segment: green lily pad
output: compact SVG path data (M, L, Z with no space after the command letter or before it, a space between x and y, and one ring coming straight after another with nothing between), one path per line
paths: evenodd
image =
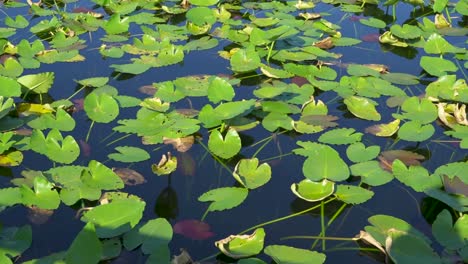
M57 129L61 131L72 131L75 127L75 121L66 111L60 108L56 111L55 115L51 113L46 113L41 115L37 118L27 123L32 128L42 130L50 128L51 129Z
M1 263L13 263L10 259L10 257L14 258L20 255L30 247L32 242L32 229L30 225L25 225L21 227L14 227L2 228L0 234L0 260L5 261ZM4 257L4 259L1 258Z
M215 23L216 22L216 18L214 14L213 10L207 7L196 7L189 9L187 13L186 14L187 21L191 22L195 25L201 27L207 25L211 25Z
M162 247L167 247L173 236L173 232L171 224L167 220L163 218L158 218L150 220L140 227L133 229L129 232L125 233L123 240L124 247L128 250L132 250L141 245L141 249L144 254L151 254L157 250Z
M42 209L58 209L60 202L60 198L58 192L54 189L54 185L42 176L36 176L34 179L34 187L33 185L34 191L25 185L21 186L20 189L23 201L24 204L30 206L34 205Z
M95 188L106 190L110 190L123 188L124 184L120 177L109 168L101 163L95 160L91 160L88 165L88 170L82 171L81 179L84 183L90 187Z
M259 166L258 164L259 162L257 158L253 158L251 159L241 159L235 167L233 174L234 178L241 184L245 187L249 189L254 189L262 186L270 180L271 176L271 169L268 163L264 163Z
M339 184L338 186L337 184L337 189L335 195L338 199L348 204L360 204L365 202L372 198L374 194L374 192L370 190L365 189L359 186L345 185L343 185Z
M127 17L121 18L120 14L113 14L102 26L105 31L109 34L111 35L115 34L119 34L123 33L128 32L129 26L129 17Z
M230 101L234 98L235 94L235 92L231 84L227 81L226 80L219 77L215 77L210 80L210 82L208 88L208 98L211 102L216 103L220 102L221 101Z
M359 21L360 23L368 26L371 27L382 29L386 27L386 22L383 21L379 19L372 17L365 19L360 19Z
M364 144L360 142L357 142L352 144L347 148L346 153L349 159L353 162L357 163L371 160L377 157L380 152L380 146L376 145L370 146L366 148Z
M433 7L434 12L441 13L441 11L443 11L446 6L447 5L449 1L447 0L435 0L433 4L433 5L432 9Z
M261 64L260 58L258 54L255 50L255 46L251 45L253 46L250 46L245 49L240 49L231 57L230 62L231 67L234 72L246 72L255 70L262 65Z
M454 225L453 223L452 216L447 210L443 210L437 217L433 223L432 228L432 232L437 241L446 248L452 250L456 250L466 246L466 241L468 238L468 216L464 215L457 219Z
M408 119L414 121L418 121L423 124L427 124L432 122L436 120L438 116L437 107L428 99L424 98L420 99L417 97L411 97L407 99L404 102L401 107L405 113L398 115L394 114L393 116L400 119Z
M78 144L74 138L68 134L64 139L59 130L53 128L46 137L41 130L34 129L32 133L30 141L30 145L31 149L41 154L45 155L53 161L67 164L71 163L77 159L80 153L80 149Z
M391 259L396 263L411 263L418 262L432 264L441 264L443 263L439 256L434 251L430 246L428 242L416 236L409 235L404 231L394 230L389 232L386 244L386 249Z
M217 4L220 1L218 0L189 0L190 3L194 5L203 6L209 6Z
M306 178L307 178L313 181L320 181L323 179L328 179L334 181L339 181L346 180L349 176L349 169L346 163L343 161L338 152L329 146L311 142L306 142L304 143L299 141L298 144L304 147L304 149L294 149L295 153L307 156L307 158L303 164L302 170Z
M440 98L448 100L457 101L468 103L468 87L466 83L465 79L457 79L456 75L445 75L440 77L435 81L429 84L426 88L426 92L427 96L435 97L436 98Z
M133 74L136 75L141 74L145 72L152 67L149 65L144 64L140 63L133 63L129 64L113 64L109 66L117 71L123 73Z
M65 259L66 263L76 264L83 263L96 263L100 261L102 253L103 246L96 233L95 226L91 223L87 223L82 230L76 237L70 247L67 251ZM84 251L87 254L83 254Z
M208 142L208 147L211 152L217 156L222 157L220 158L226 159L230 158L236 155L240 151L242 146L240 137L236 130L230 128L226 134L224 138L218 130L213 130L210 135Z
M120 153L112 153L108 155L109 158L118 161L123 162L127 162L131 163L135 162L139 162L150 159L150 155L144 150L140 148L128 146L122 146L114 148Z
M246 198L248 194L248 190L246 188L226 187L214 189L207 192L201 195L198 199L201 202L211 202L210 207L209 205L208 211L221 211L233 208L241 204Z
M422 192L430 188L439 188L442 184L440 178L436 176L429 176L429 172L425 168L421 166L408 166L408 169L403 162L397 159L393 161L392 166L392 170L394 177L404 184L412 188L418 192Z
M351 128L338 128L326 132L319 137L318 141L322 143L331 144L342 145L346 145L354 143L360 141L363 135L363 133L356 133L355 129Z
M373 160L354 164L350 166L351 174L355 176L362 176L362 182L372 186L379 186L385 184L389 182L393 179L393 175L387 171L383 170L378 161Z
M318 182L312 181L308 179L304 179L298 183L293 183L291 186L291 191L298 197L302 199L307 201L312 202L320 201L331 195L334 191L334 186L335 186L334 182L324 179Z
M96 228L97 236L101 238L108 238L120 235L128 231L139 223L145 207L145 202L135 199L121 199L105 204L100 205L85 213L81 218L82 221L89 223L93 223Z
M119 113L119 106L116 100L111 96L107 94L103 93L92 92L85 97L84 104L84 109L90 119L96 122L103 123L109 123L117 117Z
M215 242L215 246L225 255L235 259L238 259L256 255L262 251L264 244L265 232L263 228L258 228L250 235L232 235L224 239Z
M77 82L83 86L90 87L100 87L105 85L108 83L109 79L108 77L91 77L93 78L89 78L78 80Z
M420 61L420 65L425 71L434 76L438 76L439 77L445 75L447 75L447 72L455 72L459 69L458 68L453 62L445 59L436 57L422 56Z
M427 40L427 41L424 46L424 51L429 54L442 54L449 53L464 52L464 49L458 48L452 45L441 36L439 34L433 33Z
M377 105L377 103L367 98L355 96L352 96L345 99L344 102L350 112L354 115L360 118L368 120L378 121L381 119L381 115L376 111L375 105Z
M293 128L293 119L286 114L282 113L275 112L270 112L267 116L266 115L262 121L262 124L265 129L271 132L273 132L280 128L282 128L288 130L292 130Z
M0 76L0 86L5 89L0 89L0 96L5 97L19 97L21 94L21 86L18 82L13 79L4 76Z
M446 134L456 138L461 139L460 146L460 147L464 149L468 149L468 128L467 126L459 125L458 124L453 127L453 131L449 131L443 132Z
M7 58L3 63L3 65L0 64L0 75L2 75L6 77L12 77L12 78L20 76L23 72L23 66L14 58Z
M390 31L391 33L400 38L405 39L413 39L417 38L421 36L421 30L416 26L405 24L403 26L397 25L399 24L395 24L391 26Z
M268 255L273 258L276 263L287 264L310 264L312 263L317 264L321 264L325 262L326 256L325 254L320 253L313 251L302 249L281 245L270 245L265 248L264 253Z
M47 72L43 73L26 75L22 76L17 79L17 82L21 84L25 88L22 92L31 92L40 94L47 93L51 87L54 81L54 76L55 76L53 72Z
M409 141L419 142L424 141L428 139L435 133L435 129L433 125L429 124L424 124L419 121L410 121L405 123L399 128L398 135L401 139Z

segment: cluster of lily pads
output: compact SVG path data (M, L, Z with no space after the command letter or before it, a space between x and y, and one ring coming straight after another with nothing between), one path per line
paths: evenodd
M297 148L290 153L304 160L302 170L304 179L291 185L291 191L298 197L311 203L311 208L301 213L320 208L333 201L341 201L343 206L328 223L322 215L321 234L312 238L322 241L322 251L326 250L326 229L347 205L363 204L374 196L372 187L386 184L395 179L410 188L441 201L452 209L440 212L432 225L433 240L403 220L388 215L376 215L369 218L370 225L350 240L370 244L395 263L449 263L468 260L468 173L468 161L464 160L441 164L432 172L420 164L426 157L414 152L398 149L385 149L368 139L379 137L415 143L433 140L437 128L443 128L446 140L456 144L456 150L468 150L468 121L466 115L468 54L463 46L467 44L468 0L452 3L442 0L425 3L421 0L306 1L140 0L93 0L88 2L68 0L29 2L0 1L0 11L6 15L0 24L0 166L15 167L22 165L23 156L36 152L50 160L50 169L34 171L34 163L0 190L0 207L2 211L16 205L55 211L62 203L68 206L94 201L96 206L80 209L81 220L86 223L67 250L25 263L93 263L118 257L122 249L133 250L138 247L148 258L148 263L193 263L186 252L173 258L168 246L173 236L173 227L164 217L141 222L146 203L135 195L119 191L126 186L121 174L105 165L105 161L90 160L87 166L75 165L95 126L112 125L116 133L140 136L143 145L172 144L180 152L189 151L191 144L198 143L234 177L239 187L225 187L209 190L198 197L198 201L210 203L206 213L231 209L246 201L250 192L268 183L273 175L270 165L256 158L262 148L272 140L272 135L251 157L237 159L244 147L240 134L259 129L273 135L288 133L298 135ZM144 75L163 67L181 63L188 53L216 49L221 59L228 60L233 75L192 75L152 84L147 98L131 96L109 84L109 77L92 76L76 81L80 87L66 98L50 101L48 95L61 88L54 85L55 73L41 69L45 64L81 62L97 53L110 62L110 67L119 75ZM361 26L377 30L381 46L398 54L409 49L424 53L419 59L422 74L418 76L393 71L380 64L359 64L347 61L346 54L334 53L333 49L360 45L361 39L342 35L340 23L333 23L331 13L314 11L325 8L344 15L355 14ZM277 263L324 263L326 255L322 252L283 245L264 245L266 223L214 243L221 253L243 264L266 263L255 256L263 252ZM0 227L0 263L11 263L30 247L32 238L31 226ZM143 146L119 146L107 158L125 165L154 159ZM319 97L332 95L353 118L367 121L367 129L340 127L340 117L332 114L336 105L323 102ZM81 106L91 123L86 140L80 144L73 135L77 125L73 115ZM168 153L152 169L156 175L170 175L178 166L177 157ZM414 17L399 25L396 5L413 8ZM192 100L196 98L204 100L201 109L182 109L179 104L183 99ZM238 89L251 76L262 78L249 94ZM365 11L393 7L392 13L379 17L367 16ZM98 46L86 51L89 33L101 36ZM124 119L118 116L128 109L137 109L136 117ZM80 106L72 98L87 91ZM440 245L444 250L434 251L433 243ZM360 178L358 183L348 181L352 176ZM345 146L345 153L336 150ZM346 73L339 73L344 66Z

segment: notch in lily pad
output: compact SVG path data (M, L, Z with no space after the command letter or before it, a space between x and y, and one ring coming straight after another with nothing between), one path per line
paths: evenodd
M258 165L259 162L257 158L253 158L251 159L241 159L235 167L233 174L234 178L241 184L245 187L249 189L254 189L262 186L268 182L271 178L271 167L267 164L269 163L265 163Z
M167 155L163 154L158 164L153 164L151 168L152 168L153 173L157 174L158 176L165 175L169 174L175 171L177 167L177 157L173 156L172 156L170 152L167 152Z

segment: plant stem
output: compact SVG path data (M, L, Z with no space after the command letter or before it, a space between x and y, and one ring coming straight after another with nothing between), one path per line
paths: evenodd
M445 7L445 10L447 17L449 23L452 24L452 21L451 16L449 12L447 7Z
M106 146L109 146L115 143L128 137L132 135L131 134L127 134L122 136L121 137L114 140L106 144Z
M85 88L88 87L84 85L76 91L65 100L70 100L72 98L80 92Z
M322 199L320 206L321 204L321 215L320 213L321 219L321 230L322 230L320 235L321 237L325 237L326 228L325 225L325 208L323 200ZM326 241L324 240L322 240L322 250L325 251L326 249Z
M325 237L321 235L317 236L289 236L280 238L280 240L299 239L313 239L326 241L324 240L342 241L356 241L360 239L358 238L354 238L336 237Z
M200 140L197 140L204 149L219 163L231 174L233 174L233 171L221 160L215 155L211 153L207 146Z
M273 41L269 47L268 50L268 52L266 60L269 65L269 61L273 50L274 44L275 46L275 41Z
M267 144L270 143L273 138L274 137L269 137L269 139L265 141L265 143L261 145L253 155L252 158L255 158L264 147L266 147Z
M91 131L93 127L95 122L93 121L92 121L88 130L86 137L85 142L88 142L91 132Z
M296 213L292 214L279 218L265 222L259 224L249 228L239 233L239 235L245 234L246 233L257 228L265 226L271 224L275 223L295 217L316 209L320 207L322 205L320 204ZM331 199L323 203L326 204L336 199L335 197Z
M203 222L210 211L210 209L209 211L210 207L208 207L201 218L201 220L199 221Z

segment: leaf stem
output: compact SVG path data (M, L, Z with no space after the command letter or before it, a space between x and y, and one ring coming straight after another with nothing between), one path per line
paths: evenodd
M208 207L201 218L201 220L199 221L203 222L204 222L204 221L206 217L210 211L210 207L208 205Z
M322 230L320 235L321 237L325 237L326 228L325 225L325 210L324 201L322 200L320 204L321 214L320 212L321 220L321 228ZM326 249L326 240L322 239L322 250L325 251Z
M95 121L92 121L88 130L85 140L85 142L88 142L91 132L92 129L94 125Z
M356 241L360 239L358 238L354 238L336 237L327 237L320 235L318 236L289 236L280 238L280 240L300 239L312 239L321 240L326 241L324 240L341 241Z
M65 100L69 100L79 93L88 86L84 85L76 91Z
M204 149L219 163L231 174L233 174L233 171L220 159L217 156L210 152L210 151L206 145L200 140L197 139L197 140Z
M320 207L321 205L319 204L299 212L282 217L278 218L265 222L261 223L246 229L239 233L239 235L245 234L246 233L252 230L254 230L260 227L279 222L297 216L304 214L308 212L316 209ZM324 204L326 204L336 199L335 197L329 200L324 202Z

